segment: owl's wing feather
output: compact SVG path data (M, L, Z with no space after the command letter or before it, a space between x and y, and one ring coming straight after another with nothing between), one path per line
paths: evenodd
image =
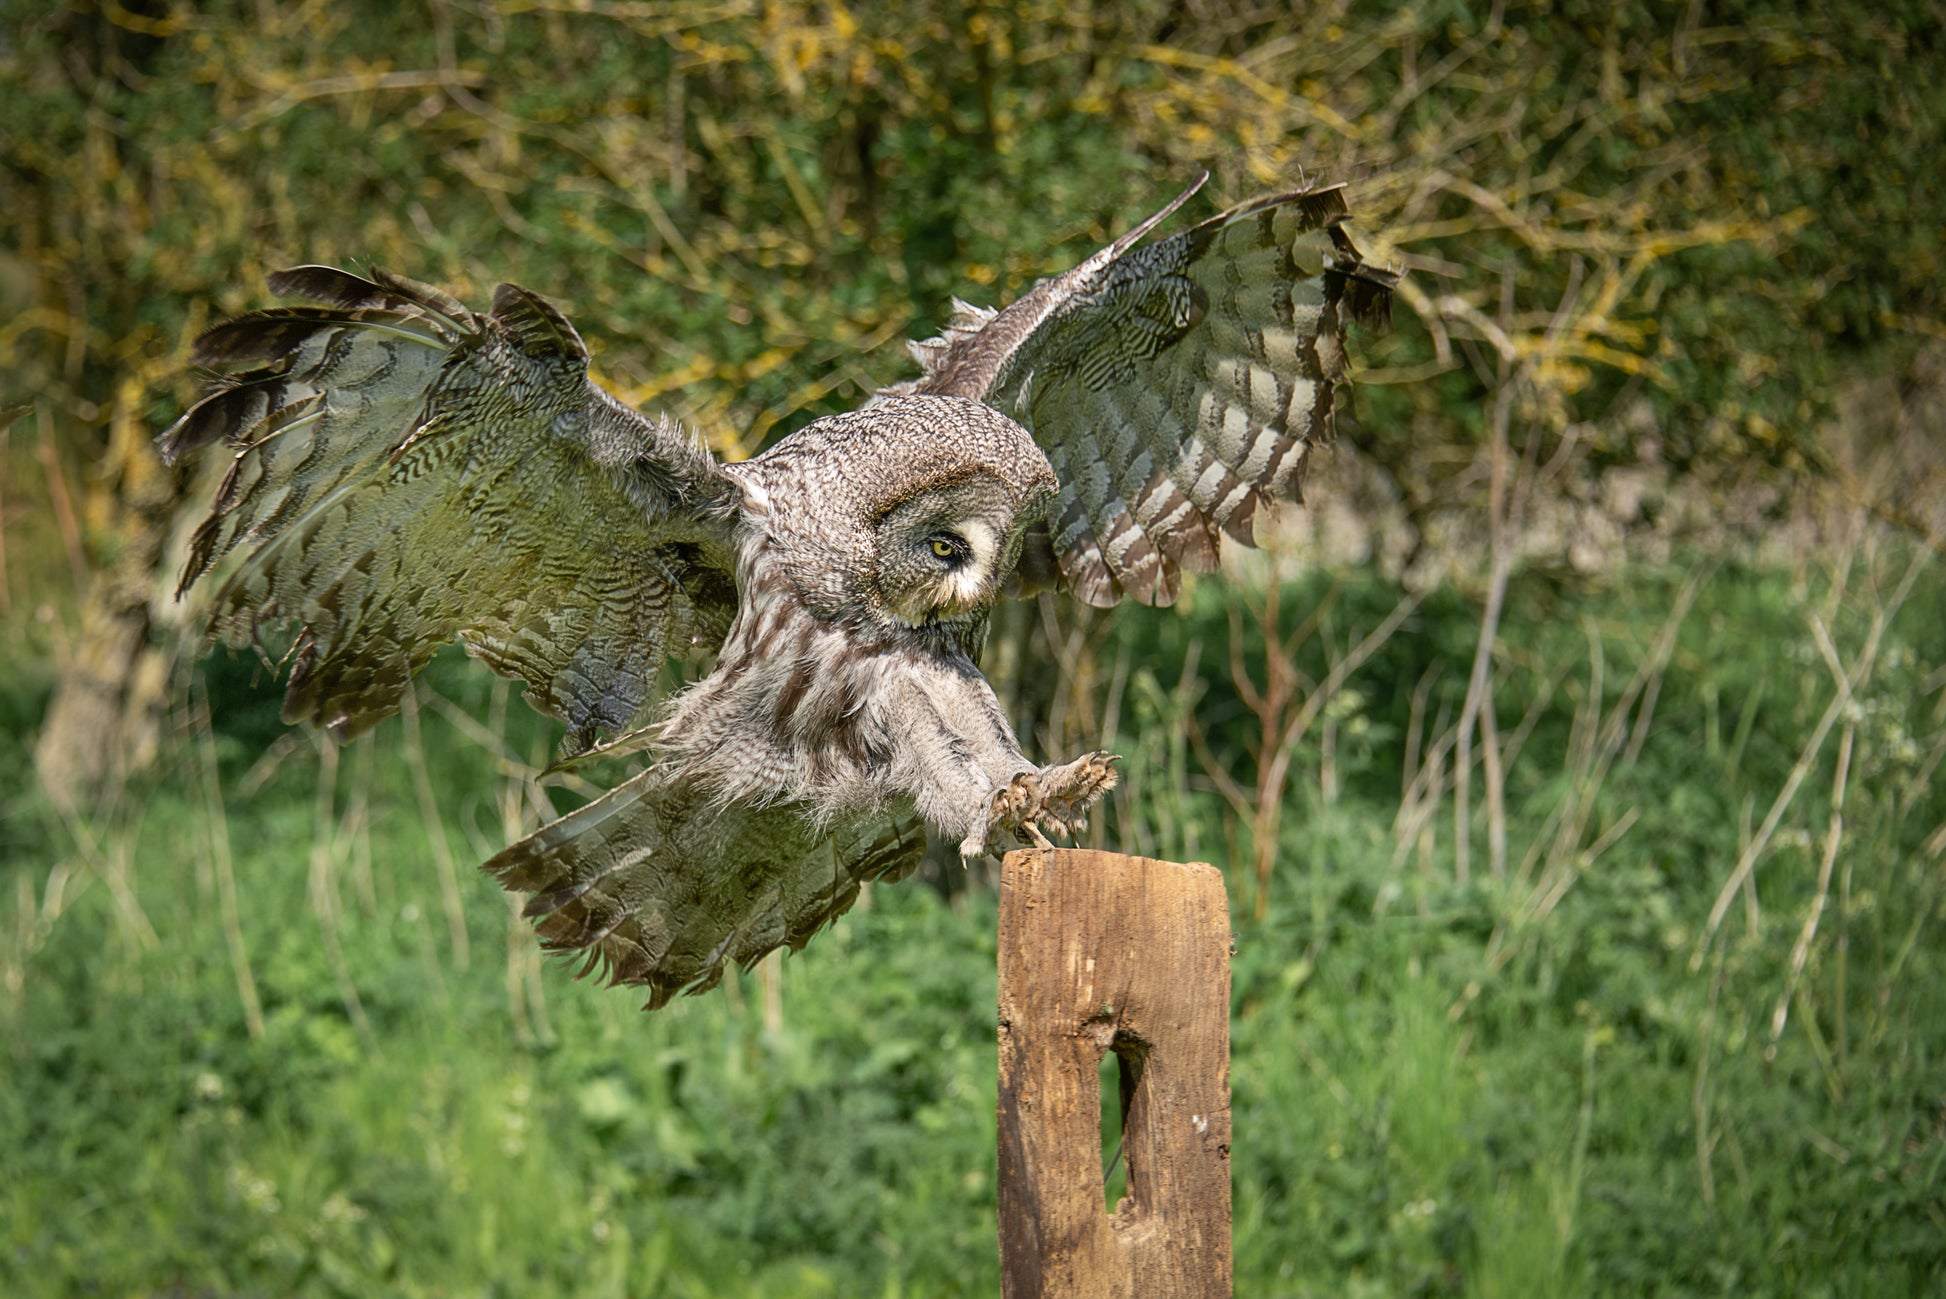
M1251 545L1255 513L1265 500L1298 500L1310 449L1332 437L1338 389L1345 384L1345 320L1382 321L1397 276L1366 265L1342 225L1349 219L1341 187L1303 188L1240 205L1167 239L1142 246L1139 239L1199 188L1201 179L1168 207L1070 272L1040 283L1005 310L990 312L960 304L942 337L912 345L925 374L902 390L975 397L1030 428L1061 480L1061 492L1044 529L1029 537L1022 575L1055 568L1065 586L1086 603L1108 607L1124 596L1155 605L1174 602L1183 568L1203 572L1215 567L1223 533Z
M489 314L476 313L437 289L379 271L368 279L327 267L301 267L271 276L273 290L326 304L261 311L218 326L197 342L198 361L232 373L158 440L168 461L220 439L235 455L210 515L194 535L183 590L236 550L249 554L214 599L209 631L235 647L261 641L266 628L295 623L284 715L355 735L395 710L408 681L442 645L456 639L500 672L525 680L532 705L566 722L568 754L631 723L651 697L664 655L719 641L736 604L730 537L738 493L710 456L675 427L634 413L590 382L582 341L557 309L524 289L502 284Z
M799 806L738 801L707 808L693 788L665 780L665 768L653 767L503 851L483 867L511 891L532 894L524 909L550 951L588 953L582 973L599 973L609 984L648 985L650 1009L659 1008L678 992L699 993L717 985L729 961L747 967L778 946L798 950L816 931L853 906L862 882L901 879L915 868L925 847L924 831L913 814L818 827Z

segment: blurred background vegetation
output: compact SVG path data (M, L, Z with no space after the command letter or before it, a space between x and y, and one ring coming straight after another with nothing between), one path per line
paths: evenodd
M992 902L976 878L884 889L799 957L650 1018L543 965L496 891L463 871L517 833L553 735L465 662L441 660L409 714L342 752L276 724L276 685L244 657L187 663L169 577L202 470L163 471L148 444L193 394L187 343L214 318L264 304L263 272L303 261L386 265L481 301L504 278L554 298L583 329L604 383L741 455L908 372L899 340L936 330L952 295L997 304L1126 228L1207 166L1198 212L1309 176L1348 181L1367 249L1409 271L1390 334L1359 337L1358 420L1264 552L1193 588L1180 614L1013 611L990 665L1043 752L1114 746L1130 775L1095 833L1116 848L1223 865L1239 930L1234 1009L1238 1291L1248 1294L1930 1294L1946 1265L1946 794L1946 582L1941 582L1946 82L1941 5L1323 3L916 4L495 0L386 4L77 2L0 8L0 918L7 1058L0 1107L0 1288L11 1294L992 1294Z

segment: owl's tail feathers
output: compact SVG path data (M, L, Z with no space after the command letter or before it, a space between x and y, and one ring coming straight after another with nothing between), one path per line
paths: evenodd
M711 808L692 788L670 782L653 767L498 854L483 867L510 891L531 895L524 909L549 951L587 953L580 975L598 972L608 984L643 984L651 990L646 1009L658 1009L679 992L700 993L718 984L730 960L747 968L780 945L798 949L821 927L850 908L865 880L902 878L916 867L925 843L922 826L911 816L818 829L793 806Z

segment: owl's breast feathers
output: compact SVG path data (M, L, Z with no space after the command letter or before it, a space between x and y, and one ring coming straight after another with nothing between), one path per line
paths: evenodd
M783 569L773 538L751 528L739 548L743 604L711 675L679 696L657 726L652 765L637 777L499 854L486 868L509 889L533 894L526 909L550 949L588 951L588 966L617 983L648 984L653 1008L678 991L702 991L720 980L727 961L749 963L780 944L795 947L852 905L862 882L910 873L924 849L923 819L959 837L984 836L990 791L1033 766L1022 757L991 689L959 646L812 613Z
M790 568L796 555L761 526L751 526L740 536L738 570L742 601L710 676L678 697L658 727L658 753L671 781L685 781L710 803L800 804L808 820L828 824L847 817L877 815L904 795L891 781L894 754L903 742L893 704L911 684L941 674L981 681L973 658L986 623L984 614L926 628L904 628L854 611L834 617L815 613Z

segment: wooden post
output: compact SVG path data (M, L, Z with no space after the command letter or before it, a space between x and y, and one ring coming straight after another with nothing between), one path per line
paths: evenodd
M999 926L999 1230L1004 1299L1228 1299L1232 1292L1228 1036L1230 928L1222 876L1209 865L1186 865L1100 852L1055 849L1011 852L1003 861ZM1099 1064L1109 1050L1120 1058L1128 1191L1111 1214L1104 1206Z

